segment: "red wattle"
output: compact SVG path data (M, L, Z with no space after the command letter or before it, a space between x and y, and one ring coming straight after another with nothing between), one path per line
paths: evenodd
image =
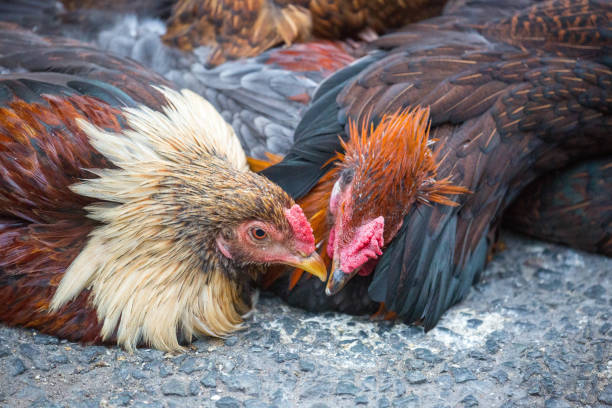
M382 254L382 248L384 245L383 231L384 233L384 218L381 216L359 227L356 232L351 243L340 251L340 261L343 272L350 273L365 264L370 259L375 259Z

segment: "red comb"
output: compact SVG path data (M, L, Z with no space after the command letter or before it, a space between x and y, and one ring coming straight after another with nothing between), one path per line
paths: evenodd
M312 228L300 206L296 204L289 209L285 209L285 213L286 217L293 230L297 243L299 251L309 254L315 251L315 242Z

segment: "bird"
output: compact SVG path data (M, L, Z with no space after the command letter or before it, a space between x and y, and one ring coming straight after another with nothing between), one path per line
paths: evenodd
M467 0L449 4L442 16L415 23L370 42L369 53L321 83L294 134L294 145L282 161L261 172L286 190L302 206L312 223L317 243L332 267L325 290L329 297L314 295L323 291L322 285L294 274L290 281L292 289L283 280L272 288L292 304L312 310L336 310L363 313L378 304L408 323L418 323L430 331L448 308L462 300L485 266L504 212L531 181L588 158L610 155L612 120L609 93L612 81L609 32L612 10L609 2L592 0L531 2L492 2ZM408 191L379 177L386 172L396 174L408 158L403 147L384 157L366 152L388 152L390 148L364 149L356 167L346 149L363 139L395 132L388 115L406 114L416 107L429 109L429 137L437 175L424 183L446 180L449 186L470 190L444 196L452 203L429 200L404 201ZM610 202L609 192L602 197L604 209ZM405 138L415 134L409 126ZM372 194L381 199L368 202ZM370 171L376 177L362 177Z
M326 268L316 252L312 230L300 207L277 185L248 169L245 155L232 129L206 100L189 90L176 90L161 77L132 61L114 56L73 40L49 39L7 23L0 23L0 194L0 321L7 325L27 327L76 342L117 344L129 351L143 345L175 353L198 336L223 337L244 326L244 320L254 307L255 282L269 265L279 263L303 268L325 280ZM40 45L54 44L39 55Z
M504 214L503 224L514 230L539 239L566 245L571 247L612 257L612 207L610 203L612 187L612 157L605 156L580 161L545 175L535 181L525 188Z
M296 42L308 41L312 39L342 39L353 36L363 31L366 37L373 32L382 32L402 25L408 22L420 20L440 13L445 0L396 0L381 2L374 2L366 0L285 0L281 1L263 0L248 1L240 0L179 0L174 5L170 16L167 21L167 31L163 37L164 41L183 50L191 50L203 45L214 48L207 61L209 66L215 66L227 60L256 56L267 49L280 44L290 45Z
M208 51L203 47L187 52L163 44L159 35L165 31L165 21L158 17L119 13L111 7L107 10L84 8L56 8L45 0L17 0L0 4L0 19L17 24L24 28L36 27L36 34L44 39L34 45L37 51L32 50L31 54L46 55L50 44L52 49L69 39L87 41L90 47L109 54L132 59L160 75L179 88L187 88L205 97L233 127L247 155L253 158L266 159L268 154L284 155L292 144L294 131L315 89L321 81L339 69L351 63L361 51L362 43L353 40L343 41L321 40L270 49L252 58L228 62L211 69L205 67Z

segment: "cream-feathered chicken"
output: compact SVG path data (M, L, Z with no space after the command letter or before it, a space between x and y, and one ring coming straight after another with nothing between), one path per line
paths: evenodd
M116 342L130 351L141 344L174 351L197 335L223 336L242 327L243 316L252 309L252 284L268 264L278 263L302 267L324 279L325 268L315 251L312 231L300 208L280 187L248 170L244 153L232 129L206 100L189 91L178 92L166 87L138 86L126 77L153 83L160 78L132 62L114 57L99 58L103 53L82 48L74 41L68 55L81 57L71 62L74 75L56 72L10 73L0 76L0 314L0 322L29 327L72 340L88 342Z

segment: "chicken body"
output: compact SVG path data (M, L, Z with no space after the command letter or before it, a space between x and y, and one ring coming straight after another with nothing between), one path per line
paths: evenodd
M27 58L28 50L20 45L41 38L10 26L14 38L5 35L0 43L0 57L12 55L9 62L17 66L55 67L56 72L12 73L0 75L0 247L0 320L8 324L27 326L68 339L88 342L113 341L130 350L142 343L165 350L179 350L181 341L190 341L197 335L222 336L242 326L242 316L251 309L252 284L267 264L282 263L306 268L322 276L325 268L314 251L314 237L301 209L279 187L248 170L244 153L233 131L208 102L191 92L152 87L151 83L166 82L138 65L70 41L70 47ZM62 69L77 73L81 68L92 78L61 73Z
M89 41L90 45L79 44L80 56L98 54L95 61L100 61L103 54L132 58L180 88L187 88L205 97L232 126L248 156L264 159L267 152L284 155L293 143L293 133L315 89L322 80L353 61L361 47L355 42L316 41L268 50L252 58L228 62L211 70L204 67L208 55L203 47L192 52L185 52L161 43L160 34L166 29L161 19L98 10L80 9L71 12L50 8L46 0L16 0L5 4L0 3L0 19L16 23L24 27L36 26L37 41L29 37L22 48L18 48L19 41L9 29L3 31L8 49L0 61L0 65L14 69L16 60L27 70L42 69L43 64L49 64L52 70L62 69L56 61L58 57L66 70L80 65L77 59L68 63L61 55L70 51L70 38Z
M609 100L612 78L609 68L610 39L604 33L610 28L611 4L597 1L548 1L520 10L515 3L468 2L460 8L450 4L446 15L407 27L372 42L372 52L322 83L296 131L294 147L281 163L263 172L300 201L313 221L314 231L324 248L331 233L348 248L353 244L358 229L383 216L385 231L393 229L390 239L385 238L381 256L369 255L370 265L362 265L365 277L359 277L334 299L314 298L311 293L322 289L320 285L302 280L288 297L289 302L313 309L372 307L362 300L364 284L371 299L382 303L408 322L422 322L427 329L433 327L446 309L461 299L484 267L490 245L504 210L530 182L539 176L589 157L610 155L612 121ZM432 145L438 159L438 175L473 192L453 197L456 207L415 202L401 209L401 222L388 223L398 217L398 202L406 202L401 188L380 193L383 198L364 209L354 199L368 189L351 183L359 168L333 173L336 159L343 169L342 157L334 154L346 148L338 139L350 140L361 137L363 132L350 132L350 123L381 125L383 115L418 106L430 106ZM341 281L332 292L346 283L341 247L330 254L336 267L329 281ZM397 151L394 156L363 162L374 169L401 163L404 151ZM338 205L360 212L347 223L329 209ZM341 203L333 204L335 192ZM602 199L609 204L609 194Z
M567 245L588 251L600 253L612 257L612 208L611 204L612 188L612 157L602 157L582 161L545 175L525 188L504 215L504 225L537 238Z
M202 45L212 46L214 50L209 59L210 64L217 65L228 59L254 56L273 46L283 43L289 45L293 43L308 40L312 37L328 39L339 39L356 34L361 30L369 28L379 32L438 14L444 4L444 0L394 0L390 1L348 0L285 0L281 1L263 0L250 1L236 0L180 0L174 7L172 15L168 21L168 30L164 37L165 41L186 50L190 50Z

